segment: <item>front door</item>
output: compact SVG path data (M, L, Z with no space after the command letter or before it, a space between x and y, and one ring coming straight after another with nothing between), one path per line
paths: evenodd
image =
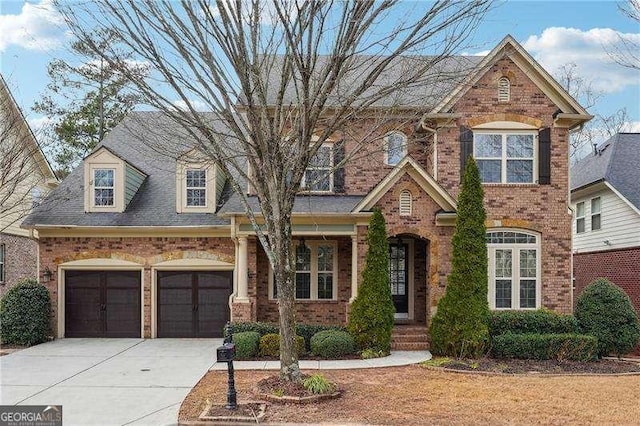
M396 310L395 319L408 319L409 306L408 299L408 255L409 253L408 244L400 243L390 243L390 284L393 301Z

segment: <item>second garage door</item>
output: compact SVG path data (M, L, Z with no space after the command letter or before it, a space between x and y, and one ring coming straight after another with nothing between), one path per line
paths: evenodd
M221 337L223 327L229 319L229 310L228 303L232 288L232 271L159 271L157 277L157 337Z

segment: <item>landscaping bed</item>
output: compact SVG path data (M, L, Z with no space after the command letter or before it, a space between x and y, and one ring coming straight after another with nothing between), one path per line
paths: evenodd
M635 424L640 416L640 376L562 376L461 374L415 366L351 370L325 370L319 372L338 384L344 392L340 398L313 404L280 404L268 403L264 422L402 424L538 424ZM183 402L179 415L180 421L197 420L209 401L223 405L226 399L227 372L211 371L203 377ZM256 400L252 390L260 380L273 375L274 371L236 371L236 384L239 402Z
M422 363L423 366L454 370L512 374L617 374L640 373L640 362L631 362L609 359L589 362L546 360L503 359L483 358L475 360L461 359L436 358Z

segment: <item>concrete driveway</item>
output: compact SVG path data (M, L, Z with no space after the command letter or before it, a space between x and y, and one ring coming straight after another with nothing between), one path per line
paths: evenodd
M63 405L63 424L68 425L158 425L175 424L180 404L190 390L215 362L215 348L222 343L222 339L63 339L43 344L8 355L0 357L0 405Z

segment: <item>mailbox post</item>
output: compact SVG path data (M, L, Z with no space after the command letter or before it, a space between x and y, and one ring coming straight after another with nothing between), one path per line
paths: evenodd
M217 348L217 362L227 362L228 368L228 380L227 403L225 407L230 410L235 410L237 407L237 402L234 378L234 373L233 360L235 356L235 345L232 341L233 330L231 324L228 322L225 326L225 334L226 336L223 345Z

